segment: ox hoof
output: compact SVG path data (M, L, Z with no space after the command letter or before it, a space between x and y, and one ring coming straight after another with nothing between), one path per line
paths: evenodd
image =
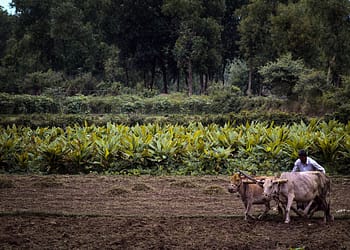
M303 209L298 209L297 211L299 216L300 214L300 216L305 218L309 215L305 213Z
M291 222L289 220L285 220L285 222L283 223L289 224Z
M334 222L334 216L332 215L331 215L324 217L324 221L323 219L324 223L330 222Z

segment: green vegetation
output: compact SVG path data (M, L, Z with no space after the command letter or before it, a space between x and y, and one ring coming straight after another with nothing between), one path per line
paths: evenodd
M249 95L261 95L267 89L279 89L278 95L290 97L293 85L300 83L306 88L320 84L322 90L326 87L336 91L345 87L344 82L350 73L350 46L348 40L350 33L350 4L348 0L331 0L327 1L303 0L290 1L282 0L271 1L259 0L214 0L210 1L198 0L187 1L181 0L156 0L142 1L120 0L111 1L77 0L51 1L13 0L14 16L0 8L0 92L37 95L46 94L59 94L63 96L86 95L117 95L123 92L143 94L182 92L188 94L207 94L210 88L218 82L229 86L233 85ZM260 70L276 62L286 70L287 77L294 76L284 81L283 71L270 82L271 76ZM320 73L317 82L303 81L300 77L307 70ZM287 69L287 65L295 67Z
M304 148L323 165L331 173L349 174L350 144L350 124L345 125L335 121L323 122L312 120L307 126L304 122L287 125L279 125L263 123L248 123L244 125L234 125L226 124L222 126L212 124L204 127L201 123L192 123L186 126L174 125L166 125L162 126L155 124L128 126L109 123L105 126L78 126L62 128L43 128L31 129L27 127L14 127L1 128L0 146L0 165L3 172L20 173L68 173L72 174L96 172L100 173L123 174L137 175L142 174L173 174L188 175L211 174L229 174L238 169L258 173L272 173L290 170L297 155L298 149Z
M12 0L15 14L10 15L0 7L0 170L6 172L80 173L98 172L103 173L132 174L150 173L201 174L229 173L238 168L251 172L271 172L289 169L299 148L306 148L332 173L349 173L350 67L350 2L346 0L318 0L274 1L256 0L222 1L186 0L142 1L120 0L111 1L79 0L50 1Z

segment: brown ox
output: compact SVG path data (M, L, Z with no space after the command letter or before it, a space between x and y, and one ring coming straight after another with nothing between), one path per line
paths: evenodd
M244 219L247 220L249 216L249 218L254 218L250 213L253 204L264 204L265 208L264 212L258 217L259 219L268 213L270 209L270 200L263 196L263 186L253 182L243 177L241 177L239 173L235 173L230 179L231 181L228 187L228 191L231 193L238 193L244 205L245 209L244 215L245 215ZM259 181L259 180L263 180L268 177L258 177L254 178Z
M288 172L282 173L279 179L266 179L264 183L264 195L268 198L276 198L285 205L285 223L290 223L290 211L293 201L299 202L308 204L307 205L301 214L305 215L310 214L309 211L312 206L316 204L315 209L320 209L324 211L324 221L334 220L330 213L330 179L324 174L320 172L313 172Z

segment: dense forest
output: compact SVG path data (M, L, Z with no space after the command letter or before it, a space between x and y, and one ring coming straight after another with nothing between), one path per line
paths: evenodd
M290 98L306 91L313 96L323 94L331 89L344 87L349 82L350 68L350 2L346 0L239 0L234 1L214 0L152 0L142 1L114 0L87 1L73 0L56 1L50 0L35 1L29 0L13 0L11 4L16 12L12 15L0 8L0 91L19 94L46 94L62 90L66 95L85 94L117 93L119 88L127 88L136 90L147 89L163 93L185 91L189 94L206 94L213 83L222 83L228 85L236 85L247 95L262 95L275 94Z

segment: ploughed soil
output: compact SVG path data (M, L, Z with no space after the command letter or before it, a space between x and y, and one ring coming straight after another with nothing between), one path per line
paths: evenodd
M206 176L194 177L164 176L160 177L148 176L139 177L86 175L68 176L64 175L40 176L0 175L0 249L241 249L350 249L350 177L332 177L331 211L335 218L334 222L324 224L322 212L318 212L310 219L302 218L292 213L291 224L286 224L274 208L265 219L245 221L243 216L244 206L237 194L232 194L227 191L229 176ZM263 205L257 205L253 207L253 215L259 215L263 209Z

